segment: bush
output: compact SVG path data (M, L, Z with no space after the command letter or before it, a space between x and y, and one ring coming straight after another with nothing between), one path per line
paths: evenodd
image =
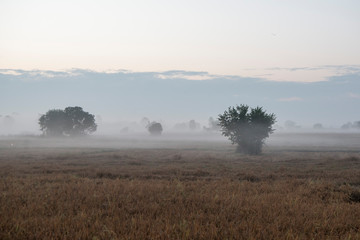
M250 154L260 154L265 140L274 130L272 127L276 120L275 114L268 114L260 107L252 108L249 112L249 107L245 105L241 105L234 107L229 107L228 110L223 113L225 114L220 114L218 118L222 133L224 136L228 137L232 144L237 144L237 152L240 152Z
M156 122L151 122L148 126L147 128L151 135L161 135L161 134L163 130L162 125L160 123Z

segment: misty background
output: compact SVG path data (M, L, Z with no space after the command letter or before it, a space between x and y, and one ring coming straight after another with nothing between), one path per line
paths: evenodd
M0 135L23 134L40 135L38 118L49 110L77 106L96 116L98 128L94 135L147 133L141 119L160 122L166 134L173 132L204 132L210 117L215 119L230 106L245 104L251 107L261 106L268 112L277 115L276 132L285 131L358 131L360 118L358 109L360 98L360 61L359 0L340 1L332 0L282 2L271 0L241 1L173 0L124 0L120 1L74 0L70 1L22 0L15 1L1 0L0 8ZM189 131L189 123L194 119L195 130Z
M187 125L191 119L196 121L196 131L201 131L208 126L209 116L215 119L230 106L246 104L252 107L260 106L270 113L275 113L277 117L276 131L293 130L317 130L321 129L336 130L341 128L356 129L356 122L360 120L360 113L358 109L360 102L360 67L352 66L351 73L331 76L322 81L312 82L295 82L271 81L265 78L248 78L239 76L217 75L212 75L206 72L175 71L157 72L134 72L123 70L107 72L99 72L81 69L74 69L67 71L55 71L4 69L0 70L0 134L4 135L13 134L40 134L38 118L51 109L63 109L69 106L80 106L86 111L95 115L98 126L97 134L119 134L141 132L147 132L142 122L143 117L162 123L165 132L188 131ZM336 67L349 69L349 66L338 66Z

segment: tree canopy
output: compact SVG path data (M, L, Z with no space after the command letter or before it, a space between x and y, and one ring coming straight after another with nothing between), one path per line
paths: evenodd
M50 110L39 118L39 123L41 131L43 131L44 135L49 136L83 136L91 133L96 131L97 125L95 122L95 116L89 113L84 111L81 107L75 106L77 107L68 107L64 109L66 110L56 109Z
M276 119L275 115L266 113L262 108L263 107L258 107L249 109L248 105L242 105L234 107L229 107L227 111L222 114L220 114L218 118L222 133L224 136L228 137L232 144L237 144L237 151L250 154L260 154L265 140L274 130L271 126L275 123Z
M161 135L161 134L163 130L161 123L155 122L151 122L147 127L149 132L150 132L151 135Z

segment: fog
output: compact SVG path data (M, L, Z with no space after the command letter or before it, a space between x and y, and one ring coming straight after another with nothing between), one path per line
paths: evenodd
M63 147L100 148L117 149L142 148L201 149L209 148L214 149L236 149L227 138L222 135L219 129L211 129L208 122L195 122L199 125L194 129L189 128L189 121L177 123L162 121L164 127L161 136L151 136L142 120L107 122L103 119L97 123L98 127L97 131L90 135L83 137L64 137L52 138L43 136L36 119L32 119L23 118L19 115L14 115L12 121L7 118L1 117L0 148ZM286 124L282 125L278 124L274 126L275 131L265 140L264 149L280 150L309 151L358 151L360 148L360 131L356 128L327 128L299 127L289 128Z
M40 127L38 121L41 114L25 115L18 113L12 113L0 116L0 135L4 136L11 135L41 135ZM100 117L99 115L94 118L97 125L97 131L92 135L127 136L142 134L147 134L146 126L142 122L143 118L126 120L122 119L117 120L112 118ZM357 121L352 122L348 121L341 125L335 126L328 126L317 123L310 125L303 125L292 120L288 120L284 122L277 121L273 127L276 133L324 133L328 132L331 133L335 132L352 133L360 132L359 122ZM164 129L165 134L169 133L173 135L200 134L203 132L213 131L209 122L210 117L214 122L218 116L209 116L209 119L191 119L175 121L171 119L155 119L145 118L152 121L160 122ZM189 125L192 120L195 126L191 129Z
M97 130L92 134L88 136L75 138L66 137L56 138L48 138L43 136L38 123L39 113L35 116L26 116L20 113L14 112L0 117L0 148L11 148L52 147L113 148L158 148L178 148L197 149L195 148L230 149L235 148L226 137L222 136L220 129L213 126L217 118L215 115L203 120L191 119L175 121L166 119L155 119L163 125L163 133L159 136L151 136L146 127L146 123L154 120L146 117L126 120L110 118L98 115L95 117L97 126ZM360 130L358 127L358 122L348 122L341 126L333 127L315 123L311 126L303 126L294 120L287 120L284 122L278 122L273 126L274 132L265 142L264 149L284 149L296 151L300 150L315 151L358 151L360 148Z
M141 72L115 71L110 73L76 69L65 71L42 71L38 70L28 71L14 69L10 71L0 71L1 86L0 91L0 135L2 139L24 137L30 141L36 140L39 145L48 144L43 139L38 122L41 115L52 109L63 109L70 106L79 106L94 116L98 129L85 139L53 139L49 141L60 146L144 147L175 147L180 146L189 147L203 143L217 143L231 146L230 142L222 135L214 122L228 107L245 104L251 107L261 106L266 112L276 114L277 121L273 127L275 131L266 142L266 146L354 146L354 141L358 140L355 136L360 133L360 115L356 110L360 103L358 94L360 83L358 74L330 76L326 81L308 83L294 82L278 82L270 81L265 78L247 78L239 76L216 76L203 72L170 71L166 72ZM145 125L151 122L159 122L163 129L161 136L151 137ZM203 80L192 80L198 76L208 76Z

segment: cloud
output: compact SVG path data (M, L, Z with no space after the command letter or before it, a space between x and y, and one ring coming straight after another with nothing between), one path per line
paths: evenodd
M335 77L349 76L351 75L360 77L360 65L323 65L325 66L305 67L283 68L251 69L243 69L242 75L221 75L211 74L207 72L199 71L190 71L176 70L160 72L134 72L122 69L111 69L99 72L87 69L72 69L59 71L39 70L0 69L0 75L5 77L7 76L22 77L26 81L40 81L58 78L67 78L75 76L93 74L97 76L102 75L106 76L125 75L133 77L146 76L161 79L172 79L195 80L195 81L204 80L228 79L228 80L251 79L258 81L292 82L306 83L330 81Z
M320 65L322 66L308 67L309 66L303 67L281 68L277 67L278 68L269 68L264 70L279 71L293 71L291 72L300 71L312 71L329 70L335 72L336 72L341 75L348 74L360 73L360 65Z
M22 75L22 73L16 70L4 69L0 69L0 74L9 75L13 75L15 76Z
M360 94L356 94L351 92L347 95L351 98L360 99Z
M27 82L42 81L46 81L50 79L57 78L67 78L82 75L83 75L85 71L86 73L91 71L77 69L73 69L61 71L39 70L29 70L9 69L0 69L0 77L1 75L6 78L10 76L18 77L21 81Z
M161 79L177 79L196 80L208 80L216 78L218 76L212 75L208 74L210 73L204 72L197 72L179 71L166 71L168 72L163 72L156 75L156 77L160 78Z
M283 102L292 102L297 101L301 101L304 99L297 97L291 97L287 98L282 98L278 99L278 101Z
M71 69L73 70L59 71L48 71L38 70L28 71L27 74L29 74L31 76L45 78L65 77L69 77L82 75L82 74L81 70L77 69Z
M265 79L273 81L288 82L315 82L328 81L332 77L336 76L353 75L360 75L360 65L323 65L319 66L308 67L310 66L301 67L281 68L283 67L272 68L262 69L264 70L257 69L247 72L251 74L253 72L261 72Z

